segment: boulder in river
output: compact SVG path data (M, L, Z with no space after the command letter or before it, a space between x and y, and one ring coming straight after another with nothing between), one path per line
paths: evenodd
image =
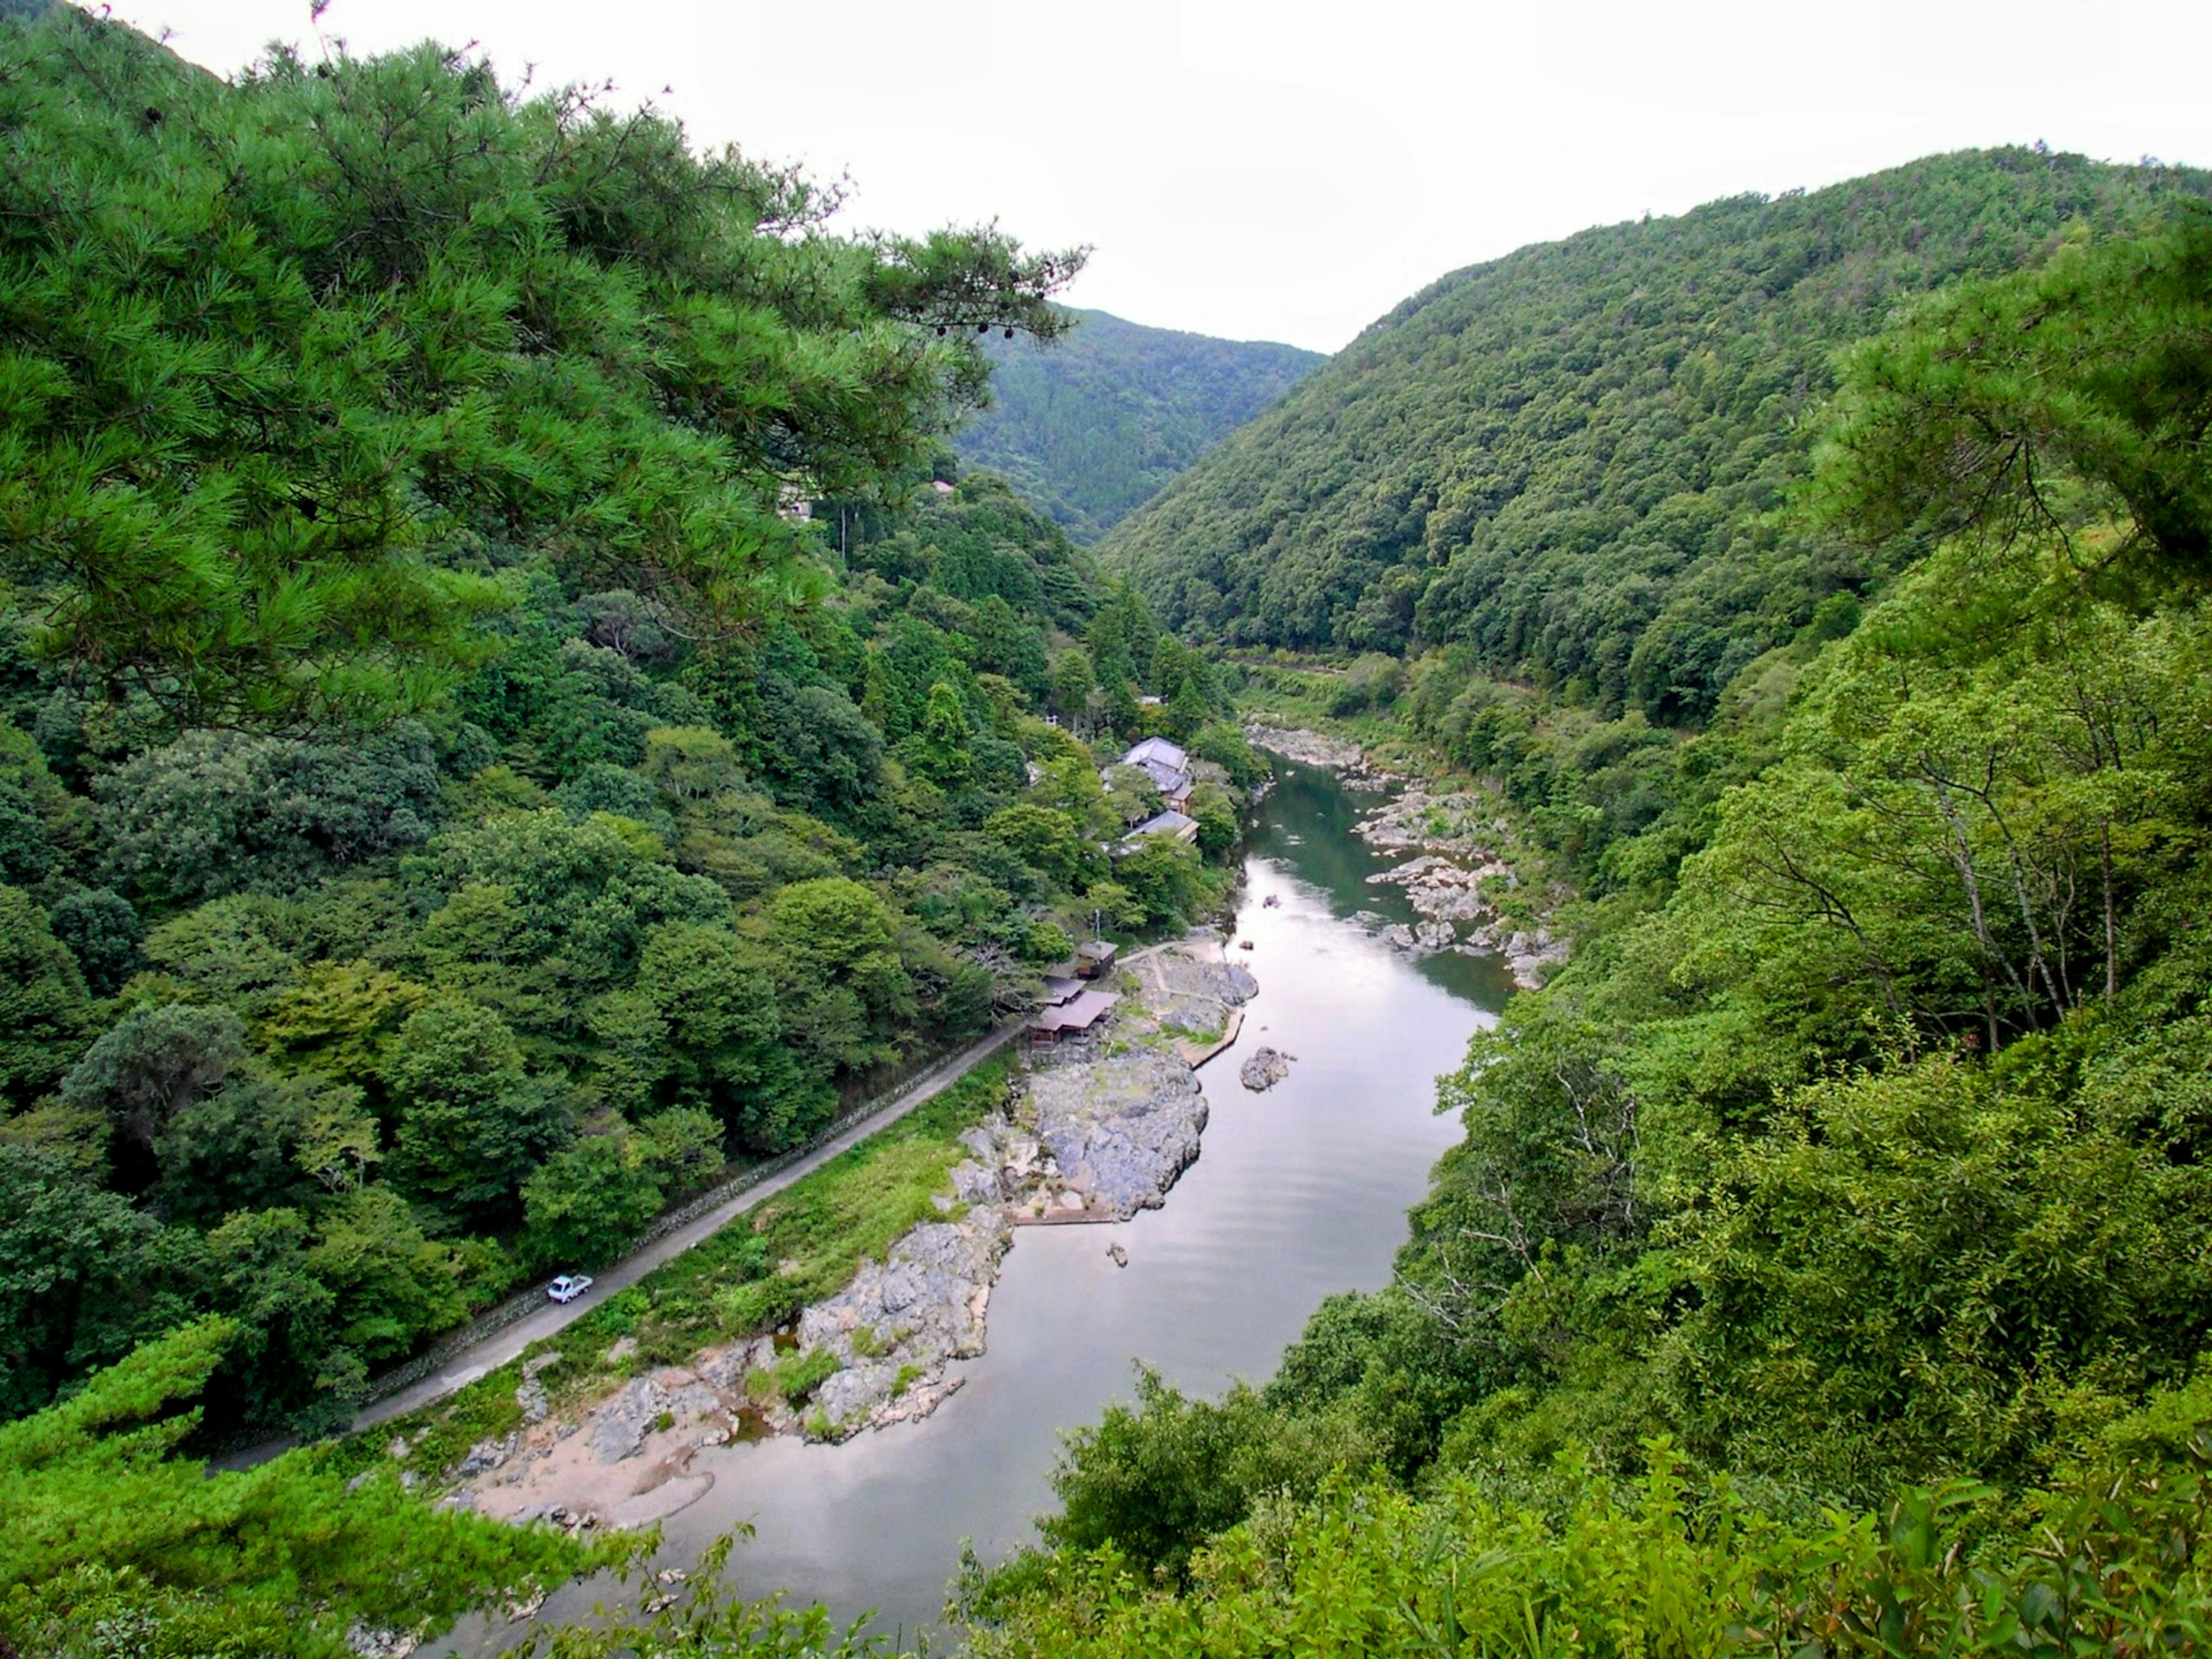
M1254 1091L1264 1091L1288 1076L1290 1057L1273 1047L1262 1045L1246 1059L1240 1069L1240 1079L1245 1088Z

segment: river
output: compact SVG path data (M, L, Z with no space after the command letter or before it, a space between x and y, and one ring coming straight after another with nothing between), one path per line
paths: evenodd
M872 1610L885 1634L935 1626L964 1540L993 1560L1033 1538L1032 1520L1052 1505L1048 1479L1061 1434L1130 1395L1133 1364L1142 1360L1185 1391L1215 1394L1235 1376L1264 1379L1318 1303L1334 1291L1382 1285L1431 1166L1458 1132L1432 1112L1434 1077L1458 1066L1473 1030L1492 1021L1510 983L1494 962L1449 955L1410 963L1350 920L1360 909L1412 920L1401 890L1364 879L1387 865L1350 833L1362 802L1326 772L1277 763L1280 782L1257 809L1237 933L1255 948L1235 953L1260 981L1238 1044L1200 1073L1211 1111L1201 1156L1158 1210L1116 1225L1025 1229L1018 1234L989 1306L988 1353L963 1364L964 1385L930 1418L829 1446L783 1438L700 1452L690 1470L715 1477L711 1491L665 1523L664 1565L688 1565L719 1534L747 1522L757 1530L732 1553L732 1569L748 1595L781 1588L848 1620ZM1288 1079L1264 1095L1242 1089L1237 1064L1261 1042L1297 1055ZM577 1587L548 1602L544 1619L585 1617L605 1585ZM1108 1259L1111 1243L1127 1249L1126 1268Z

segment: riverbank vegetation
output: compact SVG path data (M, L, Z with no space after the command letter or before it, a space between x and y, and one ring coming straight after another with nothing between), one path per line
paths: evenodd
M438 1627L475 1607L529 1603L576 1573L630 1562L641 1540L580 1542L548 1529L519 1529L425 1505L391 1468L349 1482L299 1453L245 1473L210 1477L204 1462L180 1449L197 1426L201 1398L246 1333L235 1321L202 1319L143 1345L61 1404L0 1428L0 1470L8 1522L0 1536L0 1639L20 1655L290 1655L303 1659L344 1659L402 1626Z
M2202 1359L2212 1334L2212 1190L2204 1160L2206 832L2212 828L2205 428L2212 216L2184 208L2135 237L2075 237L2029 271L1951 289L1846 356L1814 471L1776 526L1895 573L1744 665L1719 689L1702 730L1626 743L1620 718L1547 705L1451 653L1407 665L1392 697L1413 730L1443 731L1470 762L1486 740L1530 733L1588 793L1550 840L1587 883L1574 963L1541 995L1517 998L1440 1094L1468 1133L1441 1165L1388 1290L1328 1302L1265 1386L1208 1403L1154 1383L1076 1438L1062 1467L1052 1548L969 1583L981 1651L1544 1650L1601 1646L1888 1652L2194 1650L2212 1613L2203 1474L2212 1448ZM1481 768L1554 811L1567 804L1498 754Z

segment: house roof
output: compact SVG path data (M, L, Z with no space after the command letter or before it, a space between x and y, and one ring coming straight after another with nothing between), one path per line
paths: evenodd
M1131 747L1123 757L1123 763L1141 766L1154 762L1163 763L1176 773L1188 769L1188 755L1182 748L1164 738L1152 737L1145 739Z
M1188 773L1158 759L1147 759L1133 763L1147 775L1157 788L1164 795L1171 796L1188 792L1193 781Z
M1065 1004L1081 993L1085 988L1079 979L1048 974L1044 979L1045 1002L1048 1006Z
M1196 820L1179 811L1170 810L1163 812L1139 825L1122 838L1126 842L1146 836L1165 834L1181 836L1187 831L1194 832L1198 827Z
M1112 960L1119 948L1112 942L1101 939L1081 942L1077 948L1078 957L1097 960Z
M1031 1030L1041 1031L1088 1030L1120 1000L1115 994L1085 989L1066 1004L1042 1008L1031 1021Z

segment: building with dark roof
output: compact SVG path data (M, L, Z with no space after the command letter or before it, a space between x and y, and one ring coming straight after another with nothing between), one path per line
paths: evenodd
M1195 842L1199 831L1198 821L1178 811L1168 810L1139 824L1122 837L1122 845L1127 847L1148 836L1167 835L1186 843Z
M1066 1037L1085 1036L1096 1028L1120 1000L1116 994L1085 988L1064 1003L1048 1005L1034 1014L1028 1030L1031 1042L1037 1044L1053 1045Z

